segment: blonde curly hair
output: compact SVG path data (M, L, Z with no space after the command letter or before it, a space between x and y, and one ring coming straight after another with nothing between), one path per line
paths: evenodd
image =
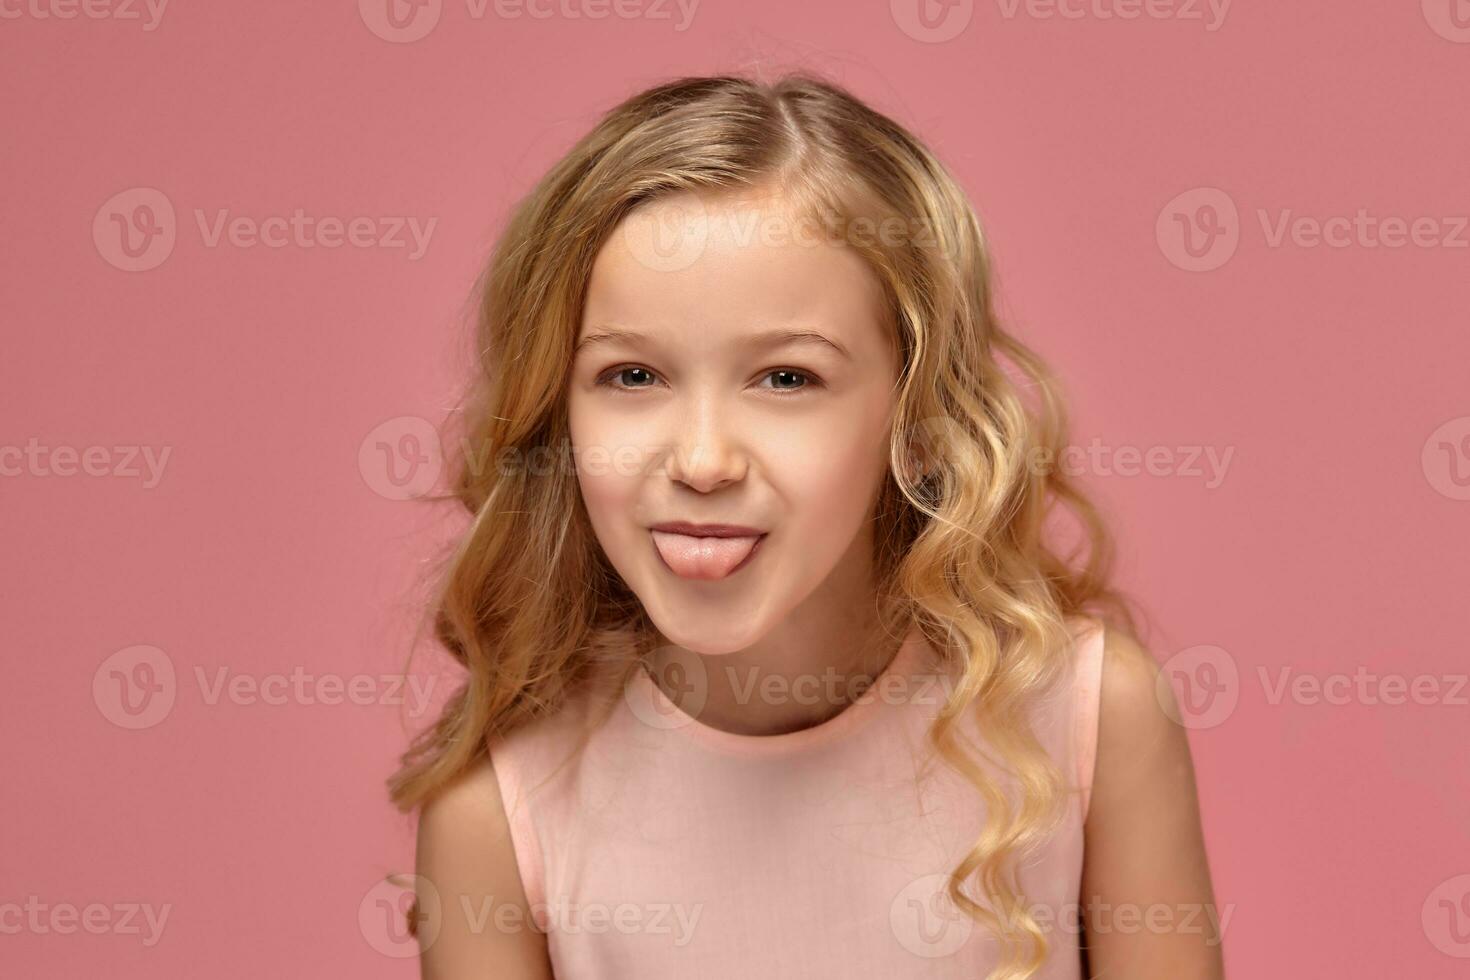
M1024 980L1043 964L1049 944L1013 879L1017 858L1053 831L1068 793L1064 778L1030 727L1025 710L1061 673L1071 643L1066 618L1085 614L1136 634L1128 602L1108 584L1112 545L1095 508L1055 464L1067 446L1065 408L1047 366L996 322L986 241L972 206L955 179L910 132L828 80L800 71L769 81L729 76L681 78L643 91L609 110L516 207L476 288L478 370L452 420L459 433L452 494L473 519L446 559L431 609L436 637L468 674L437 720L415 737L389 783L391 801L404 812L417 807L486 755L493 740L557 708L604 665L632 665L654 645L651 623L597 546L571 468L501 464L559 452L568 444L565 387L585 290L597 250L631 209L663 194L775 186L865 258L882 282L902 359L888 474L878 500L876 574L884 620L916 624L955 671L956 681L928 736L938 754L977 787L989 817L984 833L950 875L948 892L955 905L1005 939L1006 957L991 980ZM978 720L1020 793L1014 801L960 742L958 725L967 714ZM1057 506L1069 512L1080 533L1075 549L1060 555L1047 540L1044 526ZM907 229L900 235L859 234L863 227ZM973 876L993 909L965 891Z

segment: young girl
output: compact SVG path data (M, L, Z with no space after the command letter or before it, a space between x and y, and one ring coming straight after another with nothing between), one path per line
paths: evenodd
M436 606L436 635L468 670L467 684L409 750L391 784L395 804L421 809L413 916L426 978L599 978L1219 978L1224 972L1187 741L1123 598L1108 587L1109 542L1094 510L1054 463L1067 442L1064 413L1046 367L995 320L983 234L960 186L910 133L832 83L799 74L769 84L735 77L688 78L654 88L617 105L516 209L482 280L478 374L464 413L456 496L474 518L454 552ZM1053 515L1071 516L1083 542L1073 554L1056 549Z

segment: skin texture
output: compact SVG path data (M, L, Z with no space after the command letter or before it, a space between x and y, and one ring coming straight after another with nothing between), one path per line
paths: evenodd
M878 672L892 655L898 638L881 638L872 614L871 511L885 471L897 361L876 278L855 254L840 246L765 235L784 215L779 199L750 194L738 197L665 199L652 205L698 225L699 254L671 269L633 235L614 233L596 259L578 339L618 330L637 336L581 347L569 378L568 407L580 489L600 545L645 606L665 642L653 664L660 681L671 662L704 672L700 704L691 703L687 686L665 689L670 698L706 724L747 735L804 729L844 709L845 704L737 699L724 666L786 678ZM1097 760L1085 837L1083 901L1113 914L1085 936L1091 976L1143 980L1216 980L1224 974L1208 915L1185 923L1206 932L1142 928L1116 914L1119 906L1166 907L1177 924L1193 908L1214 906L1187 739L1156 692L1157 664L1138 644L1110 632L1104 659ZM420 961L425 980L543 980L552 976L544 935L533 928L491 762L483 761L422 807L416 872L433 885L444 914ZM769 532L755 561L726 580L682 580L664 568L646 528L657 521L744 523ZM748 338L773 329L815 331L850 352L846 358L817 344L755 347ZM513 905L519 927L497 928L493 917L478 926L463 913L462 898L475 910ZM808 388L785 371L821 382Z
M1186 729L1172 719L1179 716L1171 686L1158 683L1160 668L1154 657L1131 637L1109 630L1106 635L1099 712L1098 748L1084 839L1085 852L1081 887L1090 977L1174 980L1221 980L1224 976L1221 937L1228 932L1230 908L1216 910Z
M883 319L882 285L859 255L839 242L785 232L796 222L783 200L754 192L716 198L671 197L648 204L650 221L681 221L701 247L687 265L652 260L636 237L642 216L611 236L595 260L578 341L616 331L630 335L579 347L568 388L569 424L581 493L598 539L613 566L637 595L663 638L651 665L661 681L675 662L697 682L669 685L670 698L709 725L752 735L803 728L843 709L842 702L737 697L730 677L781 675L785 680L880 670L902 638L877 636L872 568L872 513L888 467L888 440L898 367L891 329ZM667 569L654 546L648 526L667 520L746 525L768 533L748 567L717 581L683 579ZM842 350L819 342L760 344L757 338L770 331L814 331Z
M512 847L503 800L490 762L484 759L453 784L424 805L418 826L416 864L418 901L424 910L440 906L439 928L432 934L420 931L422 980L465 980L495 977L504 980L550 980L553 976L544 934L531 927L530 911ZM433 898L428 897L424 881L432 882ZM474 913L473 917L465 914L462 899ZM511 928L498 928L496 922L511 923ZM481 919L481 910L487 908L491 914ZM503 906L513 906L513 911L500 912Z

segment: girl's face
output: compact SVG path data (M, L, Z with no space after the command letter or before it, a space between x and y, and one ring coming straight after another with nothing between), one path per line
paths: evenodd
M850 621L872 598L872 509L886 472L897 355L884 320L880 282L855 251L793 223L779 199L746 194L715 199L685 194L656 199L625 219L597 255L588 289L568 391L570 432L582 496L599 543L667 642L706 656L745 650L790 621L803 633ZM670 251L655 230L675 224L683 234ZM728 526L722 539L709 528L664 528L673 523Z

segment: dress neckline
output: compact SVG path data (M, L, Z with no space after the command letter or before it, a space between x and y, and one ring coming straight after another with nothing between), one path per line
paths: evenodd
M653 727L687 733L704 745L732 754L750 756L781 755L826 744L867 724L876 716L914 699L915 687L911 682L917 670L924 665L928 645L918 627L913 625L889 662L859 697L845 705L838 713L814 725L786 733L759 735L738 733L710 726L689 714L672 701L641 664L634 673L629 703L639 720Z

